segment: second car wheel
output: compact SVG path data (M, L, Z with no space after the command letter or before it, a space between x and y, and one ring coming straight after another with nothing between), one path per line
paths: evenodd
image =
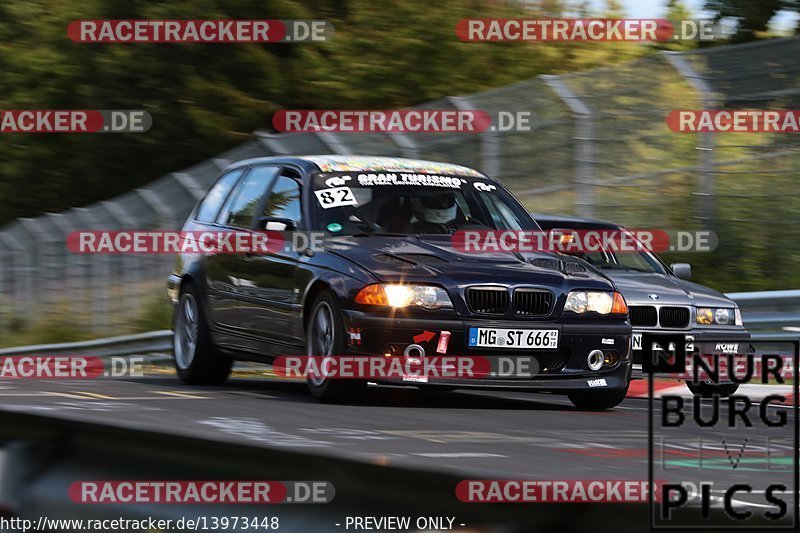
M192 282L186 282L181 290L179 301L175 310L173 322L173 350L174 360L178 376L185 383L195 385L215 385L224 382L229 375L232 367L232 359L219 351L214 343L209 330L208 323L198 296L198 290Z
M306 355L325 358L345 355L347 349L344 326L339 307L335 299L331 293L324 291L317 296L313 303L306 324ZM360 391L365 388L366 382L355 379L336 379L324 376L308 376L307 383L310 393L316 398L324 402L340 402L355 399Z
M721 384L713 383L692 383L687 381L686 384L689 389L693 394L698 395L704 398L710 398L717 394L721 398L725 398L734 394L738 389L739 385L735 383L725 383Z

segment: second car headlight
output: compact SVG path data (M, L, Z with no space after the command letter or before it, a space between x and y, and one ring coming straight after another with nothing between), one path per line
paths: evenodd
M696 317L696 322L701 325L741 325L741 314L737 312L739 309L729 308L714 308L703 307L697 308Z
M593 312L604 315L613 314L627 314L628 310L626 302L620 293L616 292L594 291L569 291L563 310L578 314Z
M423 285L387 284L373 284L365 287L359 291L355 298L356 303L371 305L379 305L400 308L414 306L426 309L436 309L453 306L445 290L437 286Z

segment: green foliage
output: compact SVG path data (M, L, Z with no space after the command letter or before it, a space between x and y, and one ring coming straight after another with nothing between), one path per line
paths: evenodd
M714 13L716 18L734 17L737 21L737 30L731 41L740 42L754 40L764 36L768 29L770 20L781 10L788 10L797 11L800 4L795 0L706 0L705 9Z
M80 2L50 2L43 0L5 0L0 6L0 109L145 109L153 115L153 127L147 134L7 134L0 136L0 225L20 216L29 216L110 198L215 155L239 143L255 129L268 128L273 113L280 108L396 108L500 86L541 74L582 69L647 53L647 46L629 43L470 43L457 40L454 25L466 17L559 16L564 9L558 0L543 2L540 10L512 3L473 0L389 0L378 3L370 0L184 0L161 2L137 0L84 0ZM67 24L76 19L327 19L335 28L331 42L307 44L80 44L67 39Z

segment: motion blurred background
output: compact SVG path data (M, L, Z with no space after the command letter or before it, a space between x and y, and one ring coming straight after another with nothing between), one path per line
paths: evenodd
M800 43L796 0L542 1L396 0L178 0L159 2L120 0L6 0L0 6L0 109L145 109L153 116L153 128L145 134L0 134L0 346L56 342L168 328L170 312L163 284L174 258L163 256L80 256L66 252L65 235L77 229L176 229L220 168L235 160L260 155L329 153L409 156L465 164L499 177L532 211L590 216L645 228L716 231L721 246L712 253L670 254L665 260L692 262L695 280L726 292L800 287L799 143L797 134L694 134L670 132L663 119L672 109L800 109ZM454 27L461 18L562 16L715 19L724 35L712 42L648 43L470 43L457 40ZM336 28L331 42L302 44L78 44L67 40L66 27L74 19L327 19ZM479 109L531 113L531 132L488 132L480 135L278 134L271 131L271 117L279 109L381 109L406 107Z

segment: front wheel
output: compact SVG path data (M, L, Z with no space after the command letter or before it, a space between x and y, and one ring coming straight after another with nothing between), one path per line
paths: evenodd
M322 292L315 300L311 307L311 311L306 324L306 355L327 358L345 355L347 346L345 339L345 332L340 310L334 297L328 292ZM365 386L366 382L354 379L337 379L320 375L309 375L307 379L307 385L312 396L323 402L340 402L354 399Z
M577 409L597 411L611 409L617 406L625 399L628 390L628 386L623 389L603 391L584 391L571 393L567 394L569 399Z
M739 384L735 383L727 383L721 384L701 382L699 383L694 383L687 381L686 384L689 389L693 394L706 398L710 398L717 394L721 398L725 398L731 396L738 390Z

